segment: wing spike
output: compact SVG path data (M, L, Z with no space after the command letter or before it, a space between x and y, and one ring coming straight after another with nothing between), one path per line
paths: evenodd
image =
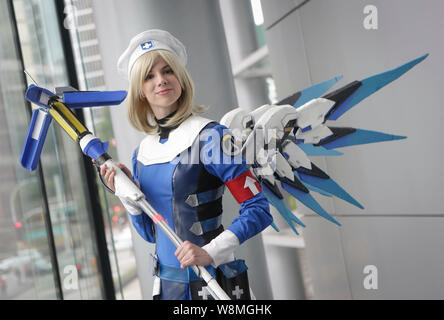
M322 208L316 200L312 197L310 193L305 193L295 188L284 182L281 182L282 185L284 189L285 190L297 199L306 206L324 218L338 225L338 227L342 225L336 220Z
M293 222L295 222L301 226L305 228L305 224L295 216L294 215L287 207L285 203L282 199L279 199L264 183L262 186L262 190L264 194L270 203L271 204L278 210L281 215L296 234L299 234L293 224Z
M373 131L365 130L361 129L347 128L342 128L328 127L333 131L333 135L322 140L314 146L321 146L327 149L334 149L342 147L365 144L387 141L398 140L407 138L404 136L400 136Z
M342 188L333 180L330 178L322 178L318 176L303 173L299 171L298 173L301 180L305 182L322 190L324 190L333 195L362 209L365 209L361 204L352 197Z
M412 60L398 67L367 78L360 81L355 81L338 90L331 94L327 94L324 98L331 100L340 99L332 108L326 116L324 120L336 120L347 111L364 99L400 77L416 65L425 59L428 55L428 53L418 58Z
M305 89L297 92L289 96L277 103L277 105L287 105L285 104L293 105L294 108L297 108L301 106L311 100L319 97L326 92L335 84L344 77L343 76L337 76L323 82L316 84Z

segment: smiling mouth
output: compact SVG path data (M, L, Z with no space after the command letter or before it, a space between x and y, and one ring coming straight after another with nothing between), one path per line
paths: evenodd
M172 89L167 89L160 91L155 94L161 95L164 95L168 93L170 93L168 92Z

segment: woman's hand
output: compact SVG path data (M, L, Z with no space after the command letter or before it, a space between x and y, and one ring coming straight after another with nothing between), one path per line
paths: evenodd
M181 264L181 268L183 268L194 265L205 266L209 265L209 264L213 263L213 259L205 250L189 241L184 241L180 247L179 246L175 252L175 255Z
M100 169L100 175L104 178L107 183L108 187L112 190L115 191L115 187L114 182L115 172L114 168L110 168L110 169L105 165L103 165ZM132 175L130 171L127 167L120 163L116 163L116 164L130 179L134 181Z

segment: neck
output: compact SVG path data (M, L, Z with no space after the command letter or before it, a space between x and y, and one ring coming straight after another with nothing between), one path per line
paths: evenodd
M160 138L161 139L168 138L170 131L173 130L178 127L178 125L172 126L167 126L165 125L168 120L176 113L177 109L167 115L160 119L159 120L156 116L156 121L158 125L158 131Z
M177 111L177 109L175 110L161 118L160 119L156 117L155 119L158 125L163 126L165 126L166 122L174 116Z
M166 117L177 110L178 106L175 104L168 107L156 108L152 108L152 110L157 120L160 120Z

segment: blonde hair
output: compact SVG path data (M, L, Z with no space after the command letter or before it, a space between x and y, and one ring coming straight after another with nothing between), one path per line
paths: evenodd
M193 101L194 97L194 85L190 76L186 68L182 65L174 54L165 50L154 50L144 54L136 60L132 68L130 78L130 84L128 96L128 107L127 112L128 118L131 124L136 130L150 134L156 134L158 131L158 125L155 120L155 116L147 100L143 96L142 86L151 69L156 61L159 57L163 58L173 71L179 82L182 89L182 93L178 100L178 108L176 113L162 126L175 126L179 125L189 117L193 113L200 114L206 111L206 107L195 105Z

